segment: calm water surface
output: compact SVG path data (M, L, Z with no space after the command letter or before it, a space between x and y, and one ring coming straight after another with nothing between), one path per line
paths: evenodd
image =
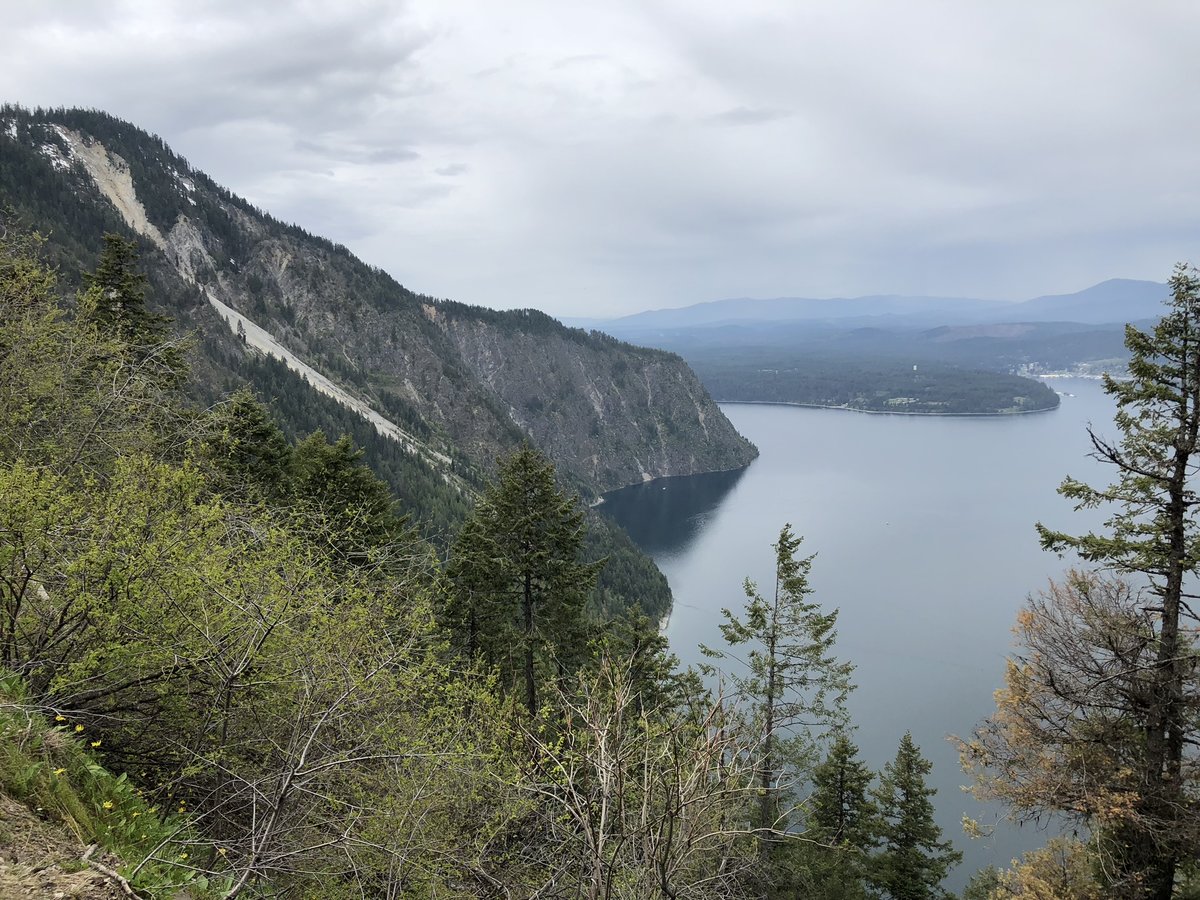
M1100 483L1110 474L1088 457L1087 422L1112 438L1112 404L1096 381L1055 379L1051 386L1067 395L1057 411L1016 417L942 418L876 415L782 406L731 404L721 406L736 427L759 446L761 457L741 472L663 480L611 493L601 508L622 523L667 575L676 600L667 631L673 649L686 664L699 661L698 644L720 645L720 608L742 605L741 582L749 575L768 592L773 588L773 544L784 522L806 537L801 551L817 554L811 577L815 600L840 609L838 655L855 663L857 688L850 704L864 758L876 770L892 757L901 735L908 729L933 764L939 823L967 857L947 886L958 889L975 869L990 863L1001 865L1046 837L1027 828L1001 827L990 839L967 840L959 826L963 815L995 820L996 811L983 809L959 788L965 782L947 734L965 734L993 708L992 692L1000 685L1016 613L1026 596L1063 572L1069 563L1039 549L1034 528L1036 520L1071 532L1099 526L1104 513L1078 513L1054 491L1066 474Z

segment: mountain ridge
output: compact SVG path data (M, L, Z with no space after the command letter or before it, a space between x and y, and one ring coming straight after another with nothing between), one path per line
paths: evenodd
M8 145L0 174L5 200L36 223L49 219L50 240L64 269L81 265L99 237L86 235L83 222L100 222L138 236L157 287L166 287L168 312L199 333L210 377L229 380L233 356L257 351L272 355L314 383L316 372L338 390L324 392L371 412L444 478L464 477L477 483L498 456L525 441L559 440L557 461L564 479L587 497L652 478L741 467L757 454L750 443L737 434L680 357L595 336L522 312L496 313L414 293L336 244L275 220L220 186L154 136L101 112L0 107L0 141ZM507 363L502 383L482 377L481 359L468 353L468 332ZM554 343L561 380L542 370L547 355L528 352L533 336ZM632 409L653 422L653 430L622 417ZM564 421L580 422L569 447L561 426ZM537 394L554 386L550 404ZM564 378L572 367L587 376Z
M1134 279L1112 278L1071 293L1041 295L1027 300L1012 302L963 297L884 294L829 298L784 297L766 298L729 298L664 309L650 310L605 320L588 319L574 320L614 334L634 334L645 330L720 327L778 322L813 322L842 323L852 320L919 327L929 324L941 325L1068 321L1090 324L1107 324L1155 317L1168 288L1164 283Z

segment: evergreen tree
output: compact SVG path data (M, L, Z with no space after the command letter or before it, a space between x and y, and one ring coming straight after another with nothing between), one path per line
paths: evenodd
M925 778L932 768L913 741L909 732L901 739L895 760L885 766L875 795L881 817L879 830L881 850L871 861L869 879L884 897L894 900L928 900L950 896L939 886L946 875L962 858L962 853L954 850L951 842L941 840L941 831L934 820L932 799L937 790L927 786Z
M89 287L85 315L107 333L131 344L146 345L162 342L167 333L168 319L149 312L146 308L147 277L138 267L137 243L113 233L106 233L103 237L104 246L94 272L85 274L85 280Z
M213 480L217 485L237 493L244 492L268 499L280 499L287 494L292 447L265 407L257 401L249 390L244 389L235 393L213 410L206 420L208 435L203 444L202 457L211 464Z
M1200 569L1200 524L1195 513L1200 501L1192 484L1198 460L1200 428L1200 274L1181 263L1173 273L1168 311L1149 333L1127 325L1126 344L1131 353L1127 381L1105 376L1105 389L1117 402L1115 422L1122 436L1113 444L1088 428L1096 458L1117 468L1116 483L1097 489L1068 477L1059 489L1081 509L1115 503L1116 510L1106 523L1109 533L1074 536L1038 525L1043 547L1057 552L1072 551L1100 566L1148 580L1157 624L1151 663L1144 669L1151 681L1128 725L1142 757L1128 813L1109 825L1114 878L1131 897L1166 900L1173 895L1179 863L1193 857L1200 842L1200 818L1195 811L1194 757L1186 758L1196 739L1194 700L1185 687L1195 668L1194 627L1197 617L1189 604L1196 587L1188 583ZM1100 671L1095 687L1103 687L1111 673Z
M870 795L873 774L858 755L858 748L842 731L834 739L825 758L813 771L806 837L813 842L805 847L804 896L825 900L851 900L864 897L867 854L877 841L879 824L877 811Z
M104 246L94 272L84 274L87 289L79 297L80 317L83 323L94 327L102 339L108 339L112 345L111 362L134 368L144 378L167 389L177 389L187 378L188 366L184 358L182 344L171 339L169 318L149 312L146 306L147 277L138 267L136 243L112 233L103 236Z
M993 893L1003 888L1000 871L994 866L989 865L975 872L964 889L961 896L962 900L992 900Z
M681 673L677 671L678 659L669 649L669 643L656 622L634 610L627 610L622 616L606 621L603 631L593 639L589 654L591 664L607 659L620 661L635 706L640 714L649 709L665 708L680 697L696 690L695 672Z
M774 835L792 825L789 806L793 785L812 756L814 737L847 721L843 702L851 687L852 664L837 661L832 653L838 611L825 612L809 599L808 577L813 557L796 557L801 539L785 524L776 545L775 587L770 597L764 597L749 578L743 583L747 602L739 616L723 608L724 623L720 627L729 649L700 648L709 658L737 660L745 665L745 674L730 673L730 680L751 706L759 739L758 765L759 803L754 819L762 837L764 857L769 855Z
M381 556L407 532L406 519L396 513L392 496L386 485L360 460L363 454L345 434L332 444L323 432L316 432L295 446L291 454L288 482L299 527L303 532L328 545L332 558L347 564L361 565L381 562Z
M485 491L452 548L449 570L455 589L442 615L456 646L470 657L479 657L486 665L498 668L504 688L520 692L531 715L538 710L539 684L578 668L585 658L587 633L585 606L602 563L579 562L584 540L584 516L576 498L567 496L557 487L553 465L539 452L526 445L501 463L497 481Z

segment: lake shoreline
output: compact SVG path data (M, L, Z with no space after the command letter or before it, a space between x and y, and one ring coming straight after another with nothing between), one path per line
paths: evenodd
M1056 406L1030 410L1016 410L1008 412L980 412L976 413L932 412L914 412L864 409L843 405L830 405L789 401L743 400L717 400L718 404L785 406L789 407L846 411L871 415L939 418L991 418L1012 417L1054 412L1060 408L1061 402Z

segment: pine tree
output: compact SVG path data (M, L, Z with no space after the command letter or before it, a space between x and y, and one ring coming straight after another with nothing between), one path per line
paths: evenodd
M813 771L806 836L816 843L809 848L810 870L808 895L826 900L865 897L865 865L868 853L876 843L879 824L877 811L869 793L874 774L858 756L858 748L844 733L838 732L825 758Z
M1044 548L1058 552L1072 551L1102 567L1147 579L1156 601L1149 609L1158 621L1153 663L1148 668L1151 684L1136 720L1129 723L1143 752L1137 789L1112 851L1116 878L1132 896L1164 900L1172 897L1179 863L1194 856L1200 840L1200 819L1194 811L1195 782L1187 774L1193 767L1184 757L1196 738L1194 702L1184 687L1195 669L1194 628L1181 627L1182 619L1198 620L1189 603L1196 589L1186 583L1200 571L1200 525L1195 512L1200 503L1192 484L1198 460L1200 429L1200 272L1181 264L1173 271L1168 311L1149 333L1127 325L1126 344L1131 353L1127 381L1105 376L1104 387L1117 403L1115 422L1122 436L1115 444L1089 430L1095 458L1117 468L1117 482L1100 490L1068 477L1059 489L1081 509L1115 503L1116 510L1106 523L1110 533L1075 536L1037 525Z
M709 658L738 660L746 665L746 674L730 673L730 680L752 708L759 739L758 775L760 799L755 821L763 841L764 858L770 853L774 835L792 825L788 800L794 783L811 757L814 741L824 731L845 724L844 700L851 688L852 664L840 662L832 655L838 611L826 612L806 598L813 592L807 583L813 557L796 557L802 540L785 524L776 545L775 588L770 598L764 597L749 578L743 583L747 601L740 616L723 608L724 623L720 626L729 649L700 648Z
M109 334L131 344L146 345L160 342L166 335L167 319L150 313L146 309L147 276L138 268L137 244L114 233L106 233L103 237L104 246L94 272L85 274L85 280L90 289L86 296L91 300L84 309L88 318Z
M94 327L100 338L111 343L110 361L133 368L151 382L168 389L178 388L187 378L188 370L181 342L171 339L169 318L152 313L146 307L147 276L139 269L136 243L111 232L103 236L104 246L95 271L84 275L88 288L79 297L80 318L83 323Z
M346 434L331 444L323 432L316 432L295 446L290 456L288 486L293 498L292 509L299 529L327 546L331 559L350 565L381 564L384 556L408 531L406 518L397 514L392 496L386 485L361 460L363 454Z
M962 859L962 854L952 848L951 842L941 840L941 830L934 821L932 799L937 790L927 786L925 777L933 769L913 741L909 732L901 739L895 760L885 766L875 795L881 816L879 832L881 848L870 864L869 881L887 898L894 900L930 900L949 896L940 886L947 873Z
M265 407L246 389L241 389L215 408L204 421L208 432L202 448L203 457L213 468L212 476L215 484L236 494L245 493L263 498L279 500L287 494L292 447Z
M498 669L504 688L520 692L531 715L538 711L540 685L582 665L586 651L587 625L585 606L602 563L579 562L584 540L584 516L576 498L568 496L557 487L553 465L539 452L526 445L501 463L497 481L485 491L453 546L448 570L455 587L442 615L457 649Z

